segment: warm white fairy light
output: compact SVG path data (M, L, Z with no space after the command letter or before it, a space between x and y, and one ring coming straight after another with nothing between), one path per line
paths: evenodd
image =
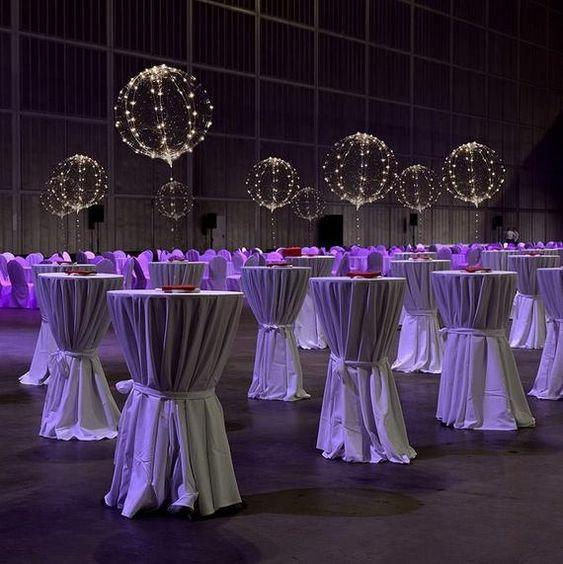
M268 157L253 166L246 180L246 185L248 193L255 202L273 212L289 203L298 189L299 180L295 169L286 161L277 157Z
M162 64L146 69L131 79L120 92L115 107L115 125L123 140L137 153L164 160L171 166L174 160L186 152L192 152L193 148L204 139L210 126L213 107L207 93L194 77L179 69Z
M175 181L170 181L159 188L156 197L156 209L162 215L172 220L177 221L189 213L193 206L193 194L191 189L179 182Z
M43 191L40 196L40 202L43 208L49 213L56 216L60 219L69 214L72 210L66 203L64 196L63 189L65 181L64 177L60 176L55 176L48 180Z
M499 192L505 179L505 168L495 151L488 147L476 142L470 142L457 147L444 161L442 182L446 189L456 198L472 204L477 207L484 201L489 199Z
M396 177L396 191L398 200L403 206L421 213L435 203L441 194L440 186L437 178L432 170L419 164L415 164L405 169Z
M337 142L329 153L323 166L324 178L331 190L342 199L350 202L358 209L363 205L382 199L392 188L397 165L393 152L384 142L372 135L358 132Z
M291 202L291 207L294 213L300 218L311 222L323 216L326 209L326 204L319 191L312 187L306 187L297 192Z

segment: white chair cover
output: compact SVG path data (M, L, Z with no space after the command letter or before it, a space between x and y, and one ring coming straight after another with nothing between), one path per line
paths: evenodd
M442 271L432 273L432 283L435 297L447 334L440 384L436 417L446 424L459 429L500 430L514 430L518 427L533 427L535 423L525 397L514 358L506 337L508 318L516 284L516 274L511 272L470 273L457 271Z
M510 346L514 348L539 349L543 347L546 336L546 320L544 303L537 289L536 273L538 268L559 267L559 256L543 255L532 256L523 254L521 255L509 255L508 260L508 269L518 273L517 287L518 291L514 300L513 317L509 340Z
M327 459L341 458L349 462L378 462L384 460L406 464L417 455L409 444L398 394L387 357L396 330L404 292L405 280L394 278L362 279L336 278L315 278L310 281L317 309L331 352L321 414L317 445Z
M149 262L150 284L152 288L161 288L165 285L194 285L200 287L205 266L204 262L172 261L165 262Z
M303 376L293 325L304 301L311 272L311 268L297 267L244 267L241 276L241 285L250 306L259 324L252 382L248 394L249 398L273 400L294 401L311 397L303 388Z
M440 330L436 306L431 285L431 272L450 268L450 260L406 260L398 261L392 260L391 265L391 276L406 278L406 287L404 305L404 315L401 320L401 327L397 357L392 367L394 371L413 372L417 371L436 374L441 373L444 343Z
M106 505L121 508L123 516L132 517L141 510L152 510L165 506L172 511L185 507L199 510L200 515L210 515L220 508L241 503L232 464L221 405L214 391L227 361L236 332L242 306L242 295L222 292L203 292L196 294L168 294L151 290L112 292L107 297L115 329L133 380L126 386L122 382L120 388L131 389L120 419L111 489L105 497Z
M542 399L548 399L555 400L563 398L563 268L558 267L554 268L541 268L537 270L537 284L548 314L547 327L547 334L537 375L529 395Z
M299 347L305 349L324 349L327 345L322 333L322 329L316 312L316 308L311 289L309 284L302 307L295 321L294 332ZM295 266L311 267L312 277L327 277L331 275L334 259L332 255L326 256L313 256L287 257L286 261Z
M81 440L96 440L116 437L119 411L109 389L97 351L98 344L106 333L110 322L106 299L107 291L121 288L123 281L122 276L99 274L92 276L69 276L63 273L39 274L38 283L41 287L41 298L58 350L49 362L50 378L43 410L40 432L41 436L66 440L74 438Z

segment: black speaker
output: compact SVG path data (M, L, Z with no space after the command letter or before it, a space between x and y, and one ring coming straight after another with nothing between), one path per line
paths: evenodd
M501 215L497 215L492 217L492 226L493 230L498 228L502 228L503 226L503 216Z
M202 216L201 224L202 230L204 234L208 231L217 228L217 213L208 213Z
M343 246L343 215L327 215L320 218L318 222L318 245L328 248L332 246Z
M419 225L418 224L418 214L414 213L411 213L409 217L409 224L411 227Z
M88 229L92 230L95 229L95 224L104 222L104 217L105 215L104 210L104 206L101 204L97 204L89 207L88 210Z

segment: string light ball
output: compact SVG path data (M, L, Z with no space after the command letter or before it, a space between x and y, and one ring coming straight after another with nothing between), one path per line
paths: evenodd
M189 213L193 206L193 195L192 190L183 184L177 181L170 181L159 188L156 197L156 207L158 212L162 215L172 220L177 221Z
M42 206L47 212L60 218L64 217L72 211L72 209L66 205L63 195L63 188L65 181L64 177L56 176L49 179L46 184L44 190L40 195L40 202Z
M324 178L329 187L340 199L348 201L358 209L363 205L382 199L392 188L397 166L393 152L383 141L372 135L358 132L337 142L329 153L323 166Z
M442 183L451 194L458 199L471 203L477 207L484 201L492 197L499 192L504 182L506 170L500 158L494 150L482 144L475 142L471 142L462 145L453 150L444 162Z
M323 216L326 209L326 204L319 191L312 187L306 187L297 192L297 193L291 202L291 206L294 213L300 218L310 222Z
M246 185L248 193L255 202L273 212L277 209L285 206L291 201L298 189L299 179L296 170L286 161L277 157L268 157L253 166L246 180Z
M114 108L115 116L115 125L123 140L127 144L137 153L163 160L172 166L173 161L186 152L192 152L193 148L204 139L212 123L211 119L213 107L207 93L194 77L179 69L162 64L148 68L132 78L121 90Z
M84 155L77 154L67 158L56 166L47 187L61 200L60 205L64 208L76 213L100 202L107 192L107 176L102 166L92 158Z
M431 207L439 198L441 191L438 179L433 171L427 167L419 164L416 164L405 168L397 178L397 196L399 201L403 206L421 213L426 209Z

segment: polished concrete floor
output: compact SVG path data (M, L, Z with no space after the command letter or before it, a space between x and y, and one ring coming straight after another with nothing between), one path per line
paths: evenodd
M438 376L396 374L410 440L419 455L411 465L379 464L352 464L324 460L314 448L328 353L302 352L306 388L313 399L289 404L245 399L251 373L256 326L249 312L245 310L235 347L218 390L224 409L236 474L247 508L236 515L195 521L159 513L128 520L99 502L111 482L114 441L90 443L52 441L37 436L45 389L21 386L16 378L28 368L39 323L37 313L0 310L0 562L104 562L314 562L533 562L542 563L561 562L563 555L563 403L529 399L538 427L514 432L457 431L444 427L434 419ZM126 377L126 368L114 336L110 331L101 348L101 358L111 383ZM539 352L517 351L516 356L525 390L530 388L539 360Z

